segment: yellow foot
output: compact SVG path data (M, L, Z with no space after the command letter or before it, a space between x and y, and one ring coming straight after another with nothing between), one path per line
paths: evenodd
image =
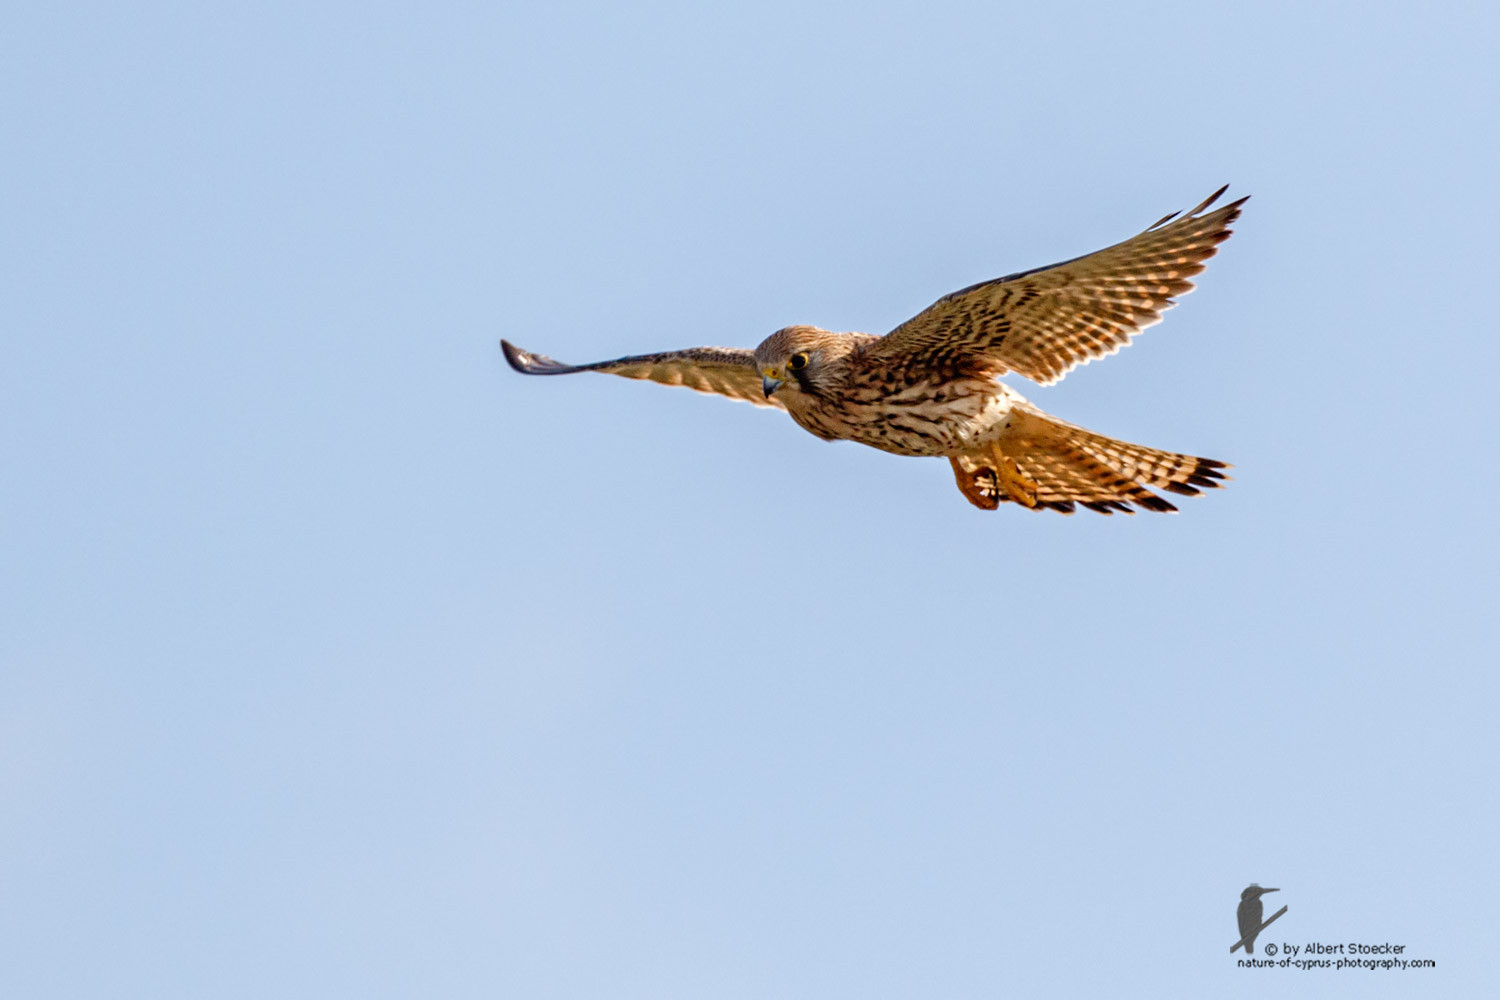
M1010 499L1032 509L1038 505L1037 492L1040 485L1024 473L1014 459L1002 456L997 454L995 466L1000 484Z

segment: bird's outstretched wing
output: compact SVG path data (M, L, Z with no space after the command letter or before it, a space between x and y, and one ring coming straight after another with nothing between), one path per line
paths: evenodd
M1044 385L1056 382L1075 366L1115 353L1137 333L1161 320L1161 314L1195 286L1190 280L1232 231L1226 227L1239 216L1245 197L1212 212L1205 211L1227 190L1227 185L1186 214L1173 213L1135 237L1086 256L980 283L948 295L870 346L865 353L870 360L902 366L965 363L1000 373L1013 370Z
M767 407L785 409L777 399L766 397L752 351L732 348L702 347L622 358L577 366L564 364L542 355L529 353L502 339L501 345L508 363L518 372L533 375L558 375L590 371L607 373L687 387L701 392L717 394Z

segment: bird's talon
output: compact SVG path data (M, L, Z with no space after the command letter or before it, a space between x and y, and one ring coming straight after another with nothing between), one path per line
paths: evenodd
M999 481L1010 498L1028 508L1035 508L1038 502L1037 495L1039 484L1023 472L1016 461L1010 458L1003 458L996 463Z

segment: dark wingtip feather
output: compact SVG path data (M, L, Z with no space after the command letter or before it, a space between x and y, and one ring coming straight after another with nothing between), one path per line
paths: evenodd
M1178 511L1177 507L1168 501L1153 494L1146 493L1132 498L1134 503L1146 510L1163 513L1173 513Z
M1230 185L1224 184L1199 205L1185 212L1172 212L1147 228L1147 232L1160 228L1180 216L1185 221L1196 217L1215 203L1227 190ZM1222 210L1228 211L1225 222L1233 221L1238 215L1240 206L1250 199L1248 195L1226 206ZM1227 238L1227 232L1223 238Z
M1181 212L1175 211L1165 216L1147 228L1147 232L1161 227L1177 217Z
M1227 189L1229 185L1227 183L1213 193L1206 200L1186 214L1189 217L1195 216L1202 212L1214 204L1224 193Z
M582 369L561 363L549 357L528 352L502 339L500 345L507 361L515 371L530 375L551 375L572 373Z
M1235 467L1231 464L1214 460L1200 458L1188 481L1197 482L1198 477L1221 481L1232 481L1233 477L1223 470L1228 470ZM1221 482L1214 485L1222 485Z
M518 372L529 373L528 364L530 359L528 354L506 340L502 338L500 344L505 357L510 366Z

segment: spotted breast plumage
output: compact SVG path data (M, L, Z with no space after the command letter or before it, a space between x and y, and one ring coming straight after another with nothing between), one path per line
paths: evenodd
M1012 371L1047 386L1075 367L1119 350L1194 287L1192 280L1226 238L1247 197L1211 211L1223 187L1196 208L1168 216L1131 239L1090 255L976 284L944 297L885 336L832 332L811 326L791 326L775 332L754 350L702 347L573 366L500 342L510 366L525 374L550 375L595 371L683 386L784 410L803 428L826 440L853 440L894 454L948 458L960 491L975 506L991 511L1005 502L1070 514L1079 506L1101 513L1177 510L1151 488L1189 496L1223 485L1224 462L1132 444L1077 427L1044 413L997 377Z

